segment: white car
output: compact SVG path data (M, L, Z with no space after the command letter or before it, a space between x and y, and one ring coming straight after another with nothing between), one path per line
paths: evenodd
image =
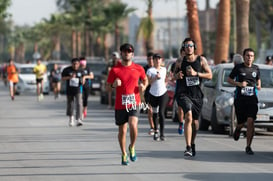
M233 133L234 127L236 124L236 118L234 112L233 101L234 103L233 95L235 87L228 83L227 79L234 65L226 63L227 64L219 64L212 68L213 76L212 80L205 81L203 85L202 90L204 94L202 111L201 112L200 126L200 130L207 130L209 125L211 125L213 133L222 133L225 131L225 127L230 127L229 131L231 136ZM267 128L272 129L273 125L273 67L271 66L261 64L257 64L260 69L261 76L260 76L262 85L260 86L262 87L260 91L258 91L259 108L257 116L257 120L255 122L255 127Z
M24 93L36 93L37 90L36 85L36 76L33 72L33 68L37 65L35 64L20 64L16 63L15 65L19 73L18 75L19 81L17 84L16 93L17 95ZM44 74L43 81L44 79L43 93L45 94L49 94L49 81L47 75L48 74Z

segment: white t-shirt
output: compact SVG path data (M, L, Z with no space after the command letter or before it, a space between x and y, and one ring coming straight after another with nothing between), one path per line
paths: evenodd
M166 93L167 90L165 82L166 76L166 68L161 66L159 71L154 67L152 67L148 69L146 75L147 73L147 76L152 78L156 77L158 71L159 73L161 78L154 81L151 85L151 87L149 93L156 97L161 96Z

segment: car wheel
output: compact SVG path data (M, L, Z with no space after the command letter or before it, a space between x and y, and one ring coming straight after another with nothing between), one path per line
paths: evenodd
M208 131L208 129L210 124L208 120L205 120L202 116L202 114L199 120L199 130L204 131Z
M215 105L214 105L211 118L211 122L212 132L215 134L223 134L225 130L223 125L219 125L218 122L216 112L217 114L216 109Z
M233 136L234 131L237 125L237 120L235 112L235 108L236 107L232 106L231 114L230 127L229 132L229 136Z

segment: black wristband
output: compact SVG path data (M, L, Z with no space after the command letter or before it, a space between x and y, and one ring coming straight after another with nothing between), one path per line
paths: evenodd
M111 84L111 88L116 88L112 86L114 85L113 84Z

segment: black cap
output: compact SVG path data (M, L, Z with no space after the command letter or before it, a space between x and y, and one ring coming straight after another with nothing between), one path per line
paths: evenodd
M162 58L162 56L160 54L156 53L153 55L153 59L158 58Z
M76 61L80 62L80 59L78 58L73 58L71 61L71 63L76 62Z
M124 44L120 46L120 51L127 50L131 50L129 51L134 52L134 48L131 44L127 43Z
M272 60L272 56L267 56L266 59L266 61L271 61Z
M154 55L154 53L152 52L148 52L147 55L147 57L150 57Z

